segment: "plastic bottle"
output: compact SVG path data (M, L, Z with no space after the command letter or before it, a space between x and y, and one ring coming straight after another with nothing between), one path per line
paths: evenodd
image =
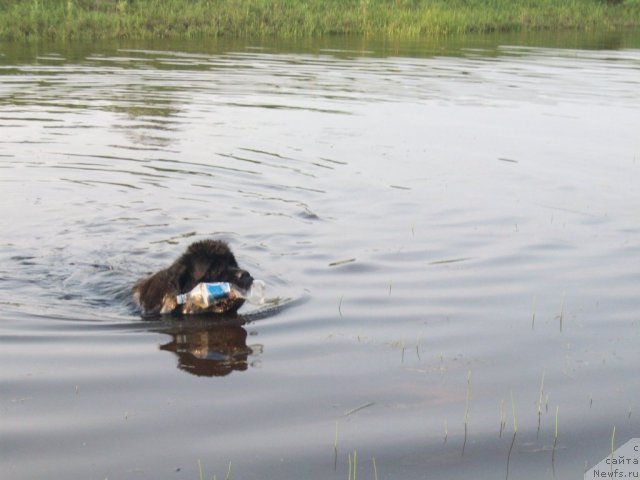
M220 302L227 300L243 299L253 304L259 305L264 303L266 284L260 280L254 280L249 289L242 289L236 285L228 282L204 283L200 283L194 287L191 291L177 296L176 301L179 306L188 303L201 309L206 309Z

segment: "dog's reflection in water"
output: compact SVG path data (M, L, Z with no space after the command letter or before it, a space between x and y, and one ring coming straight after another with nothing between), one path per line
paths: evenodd
M234 371L246 371L251 363L250 357L261 353L262 347L259 345L247 346L247 330L236 321L212 320L198 319L198 322L186 321L180 322L160 331L172 336L172 341L160 346L161 350L170 351L178 355L178 368L184 371L197 376L215 377L228 375Z
M163 327L152 330L171 335L172 341L160 346L161 350L170 351L178 355L178 368L193 375L211 377L228 375L234 371L245 371L250 366L258 366L263 352L263 345L254 343L247 345L247 332L245 326L276 315L288 308L305 303L309 297L304 295L294 299L287 297L276 297L268 300L268 305L258 310L240 315L234 312L225 314L206 313L194 315L184 315L164 316Z

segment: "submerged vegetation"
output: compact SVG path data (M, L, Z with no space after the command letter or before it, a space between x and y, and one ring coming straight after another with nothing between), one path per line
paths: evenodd
M7 40L34 39L70 39L214 37L221 36L239 37L262 36L301 37L347 34L389 36L440 36L478 32L550 30L610 30L640 26L640 0L468 0L0 0L0 38Z

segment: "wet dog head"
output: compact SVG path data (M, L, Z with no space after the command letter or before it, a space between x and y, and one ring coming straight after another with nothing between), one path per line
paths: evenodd
M240 269L232 252L225 242L212 240L204 240L192 244L171 266L137 282L132 289L134 297L145 313L150 315L181 312L175 300L176 295L192 290L199 282L229 282L237 285L243 289L249 288L253 282L253 278L246 270ZM242 304L244 300L236 299L225 303L215 310L216 313L235 312ZM189 311L184 311L181 313L196 313Z
M244 289L250 287L253 279L247 271L240 269L234 256L227 244L221 241L205 240L191 244L187 250L174 264L178 266L179 277L178 281L181 292L190 290L201 282L228 282L233 283Z

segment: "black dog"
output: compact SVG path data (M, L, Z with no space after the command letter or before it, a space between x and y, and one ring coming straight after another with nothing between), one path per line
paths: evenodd
M235 258L228 245L224 241L208 240L203 240L190 245L183 255L174 262L171 266L137 282L132 289L134 298L143 310L145 315L152 315L174 313L200 313L188 305L178 305L176 299L177 295L188 292L201 282L229 282L237 285L243 289L249 288L253 282L252 276L246 271L239 268ZM245 301L237 298L228 300L221 304L217 304L215 309L208 310L217 313L234 313Z

